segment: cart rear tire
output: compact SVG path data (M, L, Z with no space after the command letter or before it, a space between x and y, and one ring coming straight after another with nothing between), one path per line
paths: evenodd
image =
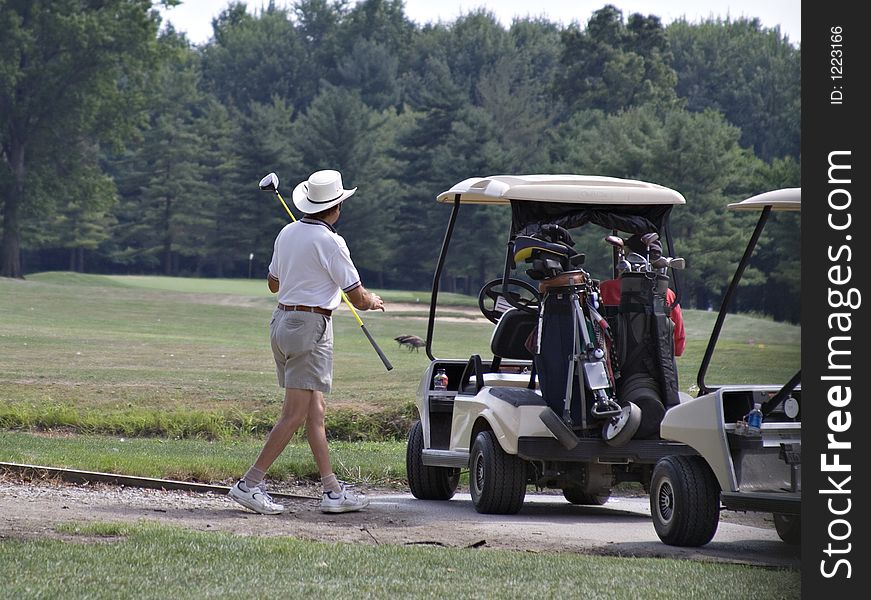
M483 431L477 434L472 446L470 458L470 492L475 508L479 513L490 514L515 514L521 509L525 496L527 484L526 471L526 463L515 455L510 455L503 450L491 431Z
M650 506L655 530L660 539L668 545L694 547L703 546L713 538L719 524L719 485L714 474L706 462L699 456L669 456L660 460L654 468L650 488Z
M786 543L792 545L798 545L801 541L801 515L790 515L778 513L774 513L773 516L775 528L781 540Z
M406 464L407 474L412 495L418 499L429 500L448 500L454 496L459 483L460 469L448 467L436 467L423 464L422 459L422 454L424 438L422 425L420 421L416 421L412 426L409 432L406 455Z
M587 492L579 488L565 488L562 493L568 502L577 505L588 505L597 506L604 505L610 498L610 491L593 493Z

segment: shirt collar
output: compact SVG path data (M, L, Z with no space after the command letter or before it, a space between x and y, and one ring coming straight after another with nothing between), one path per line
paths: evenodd
M304 217L299 220L304 223L316 225L320 225L328 228L331 232L336 233L336 229L331 225L321 220L310 217Z

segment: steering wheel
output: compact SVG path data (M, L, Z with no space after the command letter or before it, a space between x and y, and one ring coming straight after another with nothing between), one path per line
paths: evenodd
M503 312L500 299L517 309L534 314L538 313L541 296L537 289L527 282L512 278L507 279L508 292L502 289L503 279L499 278L486 283L479 292L478 301L479 307L484 316L493 323L497 323ZM510 291L512 287L520 288L520 292Z

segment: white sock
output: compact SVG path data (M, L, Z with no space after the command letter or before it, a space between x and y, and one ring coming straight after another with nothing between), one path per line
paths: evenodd
M254 488L258 486L263 480L265 476L265 472L259 469L254 466L251 466L246 473L243 478L245 483L249 490Z
M325 492L340 493L342 488L333 472L327 476L320 478Z

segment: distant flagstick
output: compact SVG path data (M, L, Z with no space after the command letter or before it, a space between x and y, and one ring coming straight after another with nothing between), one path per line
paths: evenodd
M386 356L377 344L365 326L357 311L344 292L341 292L342 298L354 316L360 327L388 371L394 368ZM262 191L269 191L274 193L279 200L289 216L295 222L296 220L286 203L278 191L279 180L276 174L272 171L260 181L259 186Z

